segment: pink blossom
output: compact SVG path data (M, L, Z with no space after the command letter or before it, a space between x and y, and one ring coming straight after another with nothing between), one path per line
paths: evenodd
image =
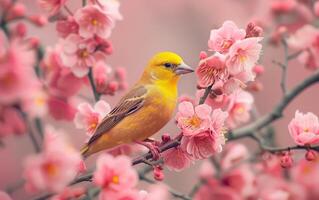
M219 109L217 109L213 111L212 116L212 120L210 126L210 130L204 131L196 134L190 135L185 135L182 139L181 144L181 148L184 150L194 158L197 159L203 159L208 157L218 152L221 152L222 148L222 146L225 142L224 131L224 123L227 117L227 113L223 112Z
M61 7L63 7L67 0L38 0L39 3L42 8L46 10L51 14L49 15L54 15L58 13L60 11Z
M221 161L221 167L225 170L229 169L249 157L248 149L242 144L236 143L232 143L228 144L223 152L224 154Z
M12 107L0 107L0 137L2 137L7 136L11 134L20 135L26 133L26 125L22 115L21 114L16 108Z
M99 197L99 200L145 200L145 194L142 192L135 189L127 189L129 190L119 191L102 191Z
M175 147L177 148L172 148L162 153L163 159L165 164L170 170L179 171L180 171L190 166L190 165L192 161L190 155L183 150L179 147Z
M314 27L310 25L305 25L296 31L293 35L288 38L287 42L289 46L290 47L296 50L303 50L303 53L302 53L298 56L298 60L307 67L311 69L317 69L319 65L319 60L317 55L319 51L319 30ZM304 36L307 35L307 37Z
M57 195L50 199L53 200L67 200L75 198L79 198L86 193L86 188L82 187L78 187L70 188L72 187L68 187L64 189L61 193Z
M85 38L90 38L94 36L95 34L102 38L107 38L109 37L114 26L114 21L112 17L110 16L108 12L101 10L98 6L92 5L87 5L87 6L80 9L75 13L75 19L76 21L79 25L79 35Z
M126 156L122 155L118 156L119 157L114 157L108 154L102 154L97 161L97 168L95 172L94 171L93 181L96 185L101 186L103 191L108 193L114 191L121 194L121 191L129 190L133 188L137 183L138 179L137 174L133 167L132 167L130 158Z
M0 103L12 103L22 99L28 93L29 93L33 86L35 81L35 74L33 68L35 61L34 52L31 50L26 42L15 39L9 42L7 49L5 44L1 47L0 52Z
M255 182L256 176L253 172L249 164L243 164L230 171L225 170L227 171L226 172L223 176L221 181L224 186L227 186L232 188L244 197L248 197L255 193Z
M168 200L170 199L170 195L167 186L163 184L154 184L149 187L149 191L145 199L146 200Z
M200 167L199 173L199 177L203 180L209 179L213 177L214 177L215 173L216 175L216 170L214 166L212 165L211 161L205 160L204 159Z
M227 110L229 114L228 118L227 119L227 126L231 128L236 128L237 126L247 122L250 120L250 114L254 100L253 96L249 93L243 90L238 89L230 95L228 97L229 104Z
M271 4L271 8L272 12L274 12L276 14L284 13L289 12L296 8L297 7L297 3L296 0L272 0Z
M191 103L186 101L185 102L181 102L178 107L178 113L176 114L176 118L178 127L182 129L184 135L186 136L195 135L198 133L205 131L209 129L211 119L210 118L211 113L211 109L208 105L204 104L195 106Z
M205 185L201 187L195 195L194 198L194 200L211 200L215 199L226 200L240 200L242 199L238 193L236 191L229 187L225 187L217 185L211 185L213 186L207 185Z
M76 109L70 99L53 96L49 96L48 102L48 106L49 112L53 118L54 118L57 120L65 120L69 121L73 120L74 117L76 112Z
M220 53L227 53L230 47L238 40L244 39L246 34L244 29L239 29L234 22L230 21L225 21L222 26L221 28L211 30L210 37L209 42L208 40L208 45L211 50L216 51Z
M251 72L254 66L258 60L261 52L262 46L259 42L263 39L260 37L251 37L253 38L248 38L238 41L235 43L230 47L228 56L226 60L226 64L229 72L231 75L235 75L245 71Z
M291 136L298 145L308 145L316 143L319 141L319 123L318 118L317 116L310 112L304 114L298 111L296 111L295 116L291 121L288 126L289 132Z
M73 33L74 34L78 34L79 29L79 25L76 22L73 16L69 16L67 19L63 20L58 20L56 24L56 29L60 37L65 38L69 35Z
M76 114L75 115L74 122L77 128L84 129L86 130L88 135L92 135L94 132L97 126L102 120L111 110L111 109L110 105L103 100L99 100L94 106L94 108L92 108L90 104L86 103L82 103L78 106L78 110Z
M48 95L45 90L40 86L42 85L36 85L30 92L30 93L28 96L24 97L24 101L22 103L22 109L31 117L42 117L48 113L48 105L47 107L48 99Z
M82 162L80 153L75 151L66 141L65 139L61 138L61 133L57 133L56 131L51 128L47 128L45 133L44 144L44 151L37 155L28 156L25 162L25 167L24 176L26 180L26 186L29 191L48 190L55 192L60 192L74 179L78 172L79 164Z
M93 69L93 73L94 81L96 85L96 88L99 93L103 93L106 89L109 81L110 81L111 75L112 70L110 66L107 65L103 62L97 62Z
M85 79L76 77L70 70L70 69L63 65L60 54L62 47L58 45L54 48L48 48L43 59L41 64L41 68L45 77L45 83L48 85L49 93L61 97L69 97L74 95L80 90L83 85ZM68 84L72 82L74 84Z
M314 5L313 9L316 16L318 17L319 15L319 3L317 0L314 4Z
M122 20L123 18L123 17L119 11L120 3L119 1L115 0L91 0L93 3L98 2L98 4L104 11L108 13L108 15L112 17L115 20Z
M108 151L106 152L114 156L124 155L131 156L129 155L134 155L139 152L143 152L141 151L145 150L145 147L141 146L143 145L129 144L125 144L121 145L111 149Z
M86 75L89 71L89 67L91 67L99 60L103 59L104 55L100 51L96 51L96 49L97 45L95 41L91 39L86 39L86 40L79 36L74 34L70 34L62 43L62 47L63 47L61 56L63 63L66 67L70 67L71 71L78 77L82 77Z
M0 199L3 200L12 200L12 199L6 192L2 191L0 191Z
M224 58L223 56L218 54L215 54L211 56L204 59L200 60L198 68L196 69L196 73L198 77L198 83L200 87L207 87L211 85L217 80L221 79L223 80L227 78L228 76L226 69Z

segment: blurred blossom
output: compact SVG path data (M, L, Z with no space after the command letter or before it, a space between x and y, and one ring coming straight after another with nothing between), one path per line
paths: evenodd
M237 126L247 122L250 120L250 114L254 102L254 98L253 97L250 93L243 90L236 90L235 92L228 96L229 100L228 99L229 102L227 110L229 115L227 119L227 126L231 128L236 128Z
M178 147L169 149L161 153L164 162L168 169L176 171L180 171L188 167L189 167L192 162L191 156L186 152L184 150L183 151L179 145Z
M2 44L0 48L0 102L5 104L9 103L13 103L19 100L23 99L23 97L29 93L35 83L35 75L33 67L35 63L35 56L33 50L29 48L28 43L25 42L18 39L13 39L7 42L5 38L0 38L0 43ZM2 36L0 32L0 37Z
M60 192L74 179L78 172L80 164L82 162L80 153L74 150L66 140L62 137L62 133L59 133L55 130L49 127L47 127L45 131L44 143L43 148L43 152L39 154L35 155L28 156L25 161L25 166L24 177L26 181L26 187L28 191L33 192L41 190L49 190L55 192Z
M100 60L104 59L105 55L100 51L96 51L97 45L97 43L92 39L85 39L79 36L74 34L70 34L66 39L62 41L62 47L63 47L61 56L63 63L66 67L69 67L74 74L78 77L82 77L88 74L89 70L90 67L94 66L95 63Z
M76 22L73 16L68 16L66 19L62 20L58 20L56 24L56 28L57 32L60 37L65 38L70 34L78 34L79 29L79 25Z
M168 200L170 199L170 195L168 189L168 187L164 184L160 183L158 184L154 184L150 185L148 194L147 195L145 199L146 200Z
M298 145L309 145L317 143L319 140L319 124L318 117L312 113L310 112L304 114L298 111L296 111L295 116L291 121L288 126L289 132L291 136Z
M38 0L40 6L44 9L49 12L50 15L54 15L58 13L60 10L65 4L67 0Z
M96 129L98 125L103 119L111 110L111 109L110 105L103 100L100 100L96 103L95 104L93 109L90 104L86 103L82 103L78 106L78 110L74 118L74 122L77 128L84 129L86 130L88 135L91 136L94 132Z
M142 193L142 192L135 189L130 189L119 192L115 191L103 192L103 190L99 197L99 200L145 200L145 194Z
M319 51L319 30L311 25L306 25L301 28L297 30L294 34L290 36L287 42L288 42L289 47L296 50L303 51L298 57L298 60L304 65L310 69L317 69L319 65L318 53Z
M79 9L78 9L74 16L75 20L79 25L79 35L85 38L90 38L94 36L95 34L100 37L103 38L107 38L109 37L114 26L114 21L112 17L106 12L100 9L98 6L94 5L88 5L84 7Z
M48 99L48 95L41 87L41 85L38 85L31 91L29 95L25 97L24 101L22 103L22 109L31 117L41 117L45 116L48 112L48 108L47 103Z
M97 168L94 173L93 180L94 183L102 188L102 191L100 195L100 199L108 199L108 196L125 194L125 191L132 191L133 187L135 187L137 183L138 179L137 173L132 166L131 161L129 157L123 155L116 157L114 157L108 154L103 154L98 157L97 163Z
M216 172L215 168L214 167L211 162L212 161L206 160L204 160L201 165L200 168L199 173L199 177L203 180L209 179L213 177L214 177L214 176Z
M49 112L52 117L57 120L63 120L72 121L74 118L76 111L76 109L73 104L72 101L66 98L51 96L50 96L48 100L48 104Z
M271 0L271 8L272 12L276 13L274 14L278 14L285 13L291 11L295 8L296 8L297 4L296 0Z
M230 21L225 21L227 22L224 22L221 28L211 30L210 37L208 42L208 46L212 51L216 51L220 53L227 53L230 47L238 40L244 39L246 34L244 29L239 29L234 22Z
M83 85L85 79L76 77L68 68L63 65L60 54L62 47L58 45L53 48L47 48L43 59L41 63L41 67L43 74L45 78L45 83L48 87L49 93L55 96L64 97L69 97L74 95L80 90ZM68 84L72 82L74 84Z
M319 191L316 189L319 183L319 163L317 158L314 162L310 162L304 159L302 159L292 170L292 180L302 185L303 185L307 192L308 199L318 199L319 197Z
M122 20L123 18L123 17L119 11L120 3L118 0L90 0L90 2L95 3L100 6L103 10L105 12L115 20Z
M108 151L106 152L114 156L125 155L129 156L138 153L143 152L141 151L145 150L144 146L140 145L132 144L125 144L121 145L111 149Z
M0 106L0 138L14 134L16 135L20 135L26 133L26 125L22 115L21 114L16 108L12 107L4 107Z
M221 167L225 170L229 169L234 166L235 166L249 157L248 149L243 144L237 143L228 143L226 146L225 150L224 150L221 162Z
M12 200L12 199L6 192L2 191L0 191L0 199L3 200Z
M64 189L60 194L56 195L55 196L50 199L52 200L69 200L75 198L79 198L86 193L86 188L82 187L68 187Z
M228 187L219 186L218 184L214 184L208 183L210 184L206 184L200 188L194 197L194 200L210 200L215 199L234 200L240 200L242 199L238 193L234 190L232 188Z

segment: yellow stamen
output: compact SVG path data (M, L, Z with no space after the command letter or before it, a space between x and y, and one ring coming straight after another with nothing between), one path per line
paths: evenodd
M95 26L98 25L98 21L95 19L94 18L91 22L91 24Z
M236 113L240 114L244 113L245 110L243 106L238 106L236 109Z
M186 123L190 125L195 128L197 128L201 126L199 125L203 122L202 121L198 116L194 115L194 116L186 120L188 121Z
M51 177L56 175L58 173L58 169L56 165L52 163L48 163L43 166L44 167L44 171Z
M42 97L37 97L35 100L35 104L38 106L43 106L45 103L45 99Z
M119 184L119 176L115 175L112 177L112 182L115 184Z
M304 132L309 132L309 128L304 128Z
M85 58L89 56L89 54L87 50L85 49L80 52L80 56L81 58Z

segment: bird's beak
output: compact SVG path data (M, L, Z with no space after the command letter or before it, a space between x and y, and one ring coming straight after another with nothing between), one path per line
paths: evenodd
M181 64L176 67L174 71L176 73L174 74L180 75L190 73L195 71L191 68L191 67L187 65L183 62Z

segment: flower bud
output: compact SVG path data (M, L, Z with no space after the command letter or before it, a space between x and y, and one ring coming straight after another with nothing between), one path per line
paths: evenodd
M262 35L263 31L263 29L255 24L256 23L251 22L247 25L246 30L246 38L253 37L260 37Z
M21 17L25 16L26 10L25 6L23 5L25 4L19 3L15 3L9 11L8 14L7 19L10 20Z
M29 16L28 18L30 21L31 22L36 25L41 27L45 25L46 23L47 25L48 20L47 22L47 18L41 15L31 15L33 16Z
M40 43L40 42L39 38L35 37L30 37L28 41L32 49L33 48L38 48Z
M154 179L158 181L162 181L164 178L163 168L161 166L157 165L158 166L154 166L153 171Z
M25 24L20 22L20 23L17 24L15 28L15 32L19 38L20 36L21 38L26 36L27 30L27 28Z
M201 51L199 55L200 60L205 59L208 57L207 53L205 51Z
M162 135L162 141L165 143L169 142L171 139L170 135L166 133Z
M311 161L312 161L316 160L317 156L317 152L313 150L308 150L305 155L306 160Z
M287 152L283 153L283 154L280 159L280 163L281 167L285 168L289 168L292 167L293 161L292 156L291 158L290 152Z
M262 75L264 72L265 71L264 66L260 65L255 65L253 68L253 72L258 76Z

